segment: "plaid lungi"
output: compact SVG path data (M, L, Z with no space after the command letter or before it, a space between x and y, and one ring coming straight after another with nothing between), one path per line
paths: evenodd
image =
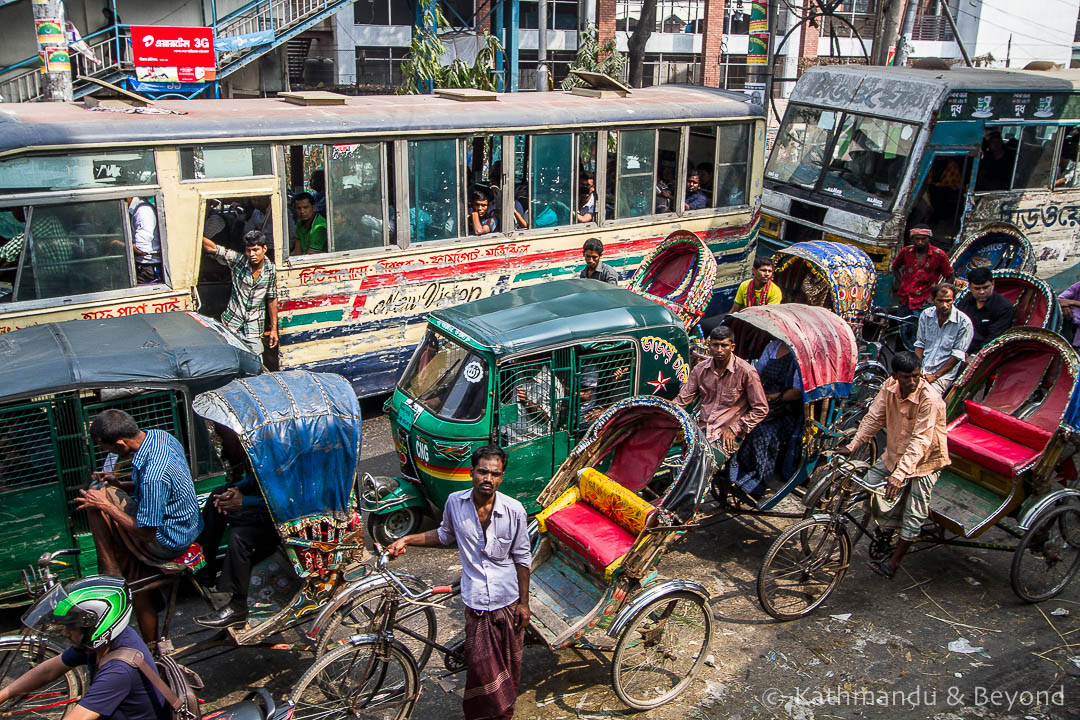
M521 662L523 651L524 629L513 628L517 602L493 611L479 611L465 607L466 623L465 658L467 667L463 709L466 720L511 720L520 684Z

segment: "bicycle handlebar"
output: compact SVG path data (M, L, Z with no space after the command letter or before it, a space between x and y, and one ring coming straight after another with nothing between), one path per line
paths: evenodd
M398 592L411 601L422 601L433 595L453 593L460 585L460 579L452 584L435 586L416 592L410 591L406 585L389 569L388 564L393 558L379 543L373 542L374 548L378 556L376 571L383 575L388 579Z

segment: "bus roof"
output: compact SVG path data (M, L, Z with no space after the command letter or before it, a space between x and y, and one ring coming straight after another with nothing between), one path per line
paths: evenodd
M1004 69L958 68L944 71L858 65L819 66L806 69L791 95L790 101L922 123L935 116L947 96L952 92L987 93L1015 92L1030 93L1070 93L1080 91L1080 70L1034 71Z
M535 284L435 312L430 316L442 324L459 330L500 356L521 353L559 345L585 341L607 335L662 326L682 327L681 321L667 308L630 291L596 280L575 278Z
M161 100L145 112L90 109L75 103L29 103L0 105L0 155L26 150L57 148L75 145L106 146L190 143L196 141L227 141L248 138L266 139L329 138L357 135L394 136L458 131L509 132L516 128L560 128L715 120L743 117L764 117L763 106L750 104L746 95L710 87L666 85L635 90L625 98L593 98L565 92L526 92L498 94L497 100L468 102L429 95L387 95L347 97L342 105L302 106L281 99Z

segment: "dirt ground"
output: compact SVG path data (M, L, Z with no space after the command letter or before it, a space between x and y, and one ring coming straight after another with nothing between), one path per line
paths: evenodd
M698 530L677 541L661 562L662 577L693 579L708 588L715 629L706 666L681 698L660 709L637 714L626 709L611 690L610 656L583 650L552 652L538 646L526 647L516 720L638 716L663 720L720 719L930 718L941 720L980 718L1080 718L1080 583L1074 583L1061 596L1036 607L1014 597L1009 585L1010 552L938 547L910 554L892 582L876 577L866 566L866 542L857 545L848 575L826 605L806 619L781 624L761 611L755 593L756 574L769 545L787 521L739 517ZM207 685L202 697L214 708L239 699L247 687L264 686L282 698L312 661L308 653L242 648L195 664ZM441 657L428 664L416 718L459 718L462 674L443 677ZM455 550L413 548L396 566L434 584L450 582L460 570ZM396 461L389 445L385 419L374 411L365 424L365 470L392 473ZM206 611L199 601L189 600L178 609L178 633L192 640L200 637L190 618ZM438 613L441 641L461 632L463 617L460 603ZM19 614L7 611L0 619L4 629L16 628ZM705 507L706 517L720 517L715 503ZM991 540L1007 544L1012 538L997 532Z

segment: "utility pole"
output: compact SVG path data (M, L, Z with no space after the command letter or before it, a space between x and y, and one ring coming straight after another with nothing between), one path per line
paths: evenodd
M948 0L941 0L941 7L960 50L967 67L969 68L973 67L972 61L964 43L961 37L956 23L948 4ZM1011 44L1012 34L1010 34L1009 45L1011 50ZM1008 60L1005 66L1008 67Z
M900 21L900 11L903 0L889 0L881 21L881 27L875 35L876 38L872 50L871 65L881 66L888 65L888 49L897 37Z
M45 76L41 82L45 101L71 102L73 98L69 51L67 41L64 12L61 0L34 0L32 6L39 52L43 63L42 71Z
M894 64L897 67L905 67L909 53L911 46L911 38L913 34L913 29L917 6L916 0L907 0L903 18L901 33L897 43Z
M549 70L546 63L547 59L547 40L546 36L548 21L548 0L538 0L538 60L536 81L537 85L537 90L542 92L549 90Z

